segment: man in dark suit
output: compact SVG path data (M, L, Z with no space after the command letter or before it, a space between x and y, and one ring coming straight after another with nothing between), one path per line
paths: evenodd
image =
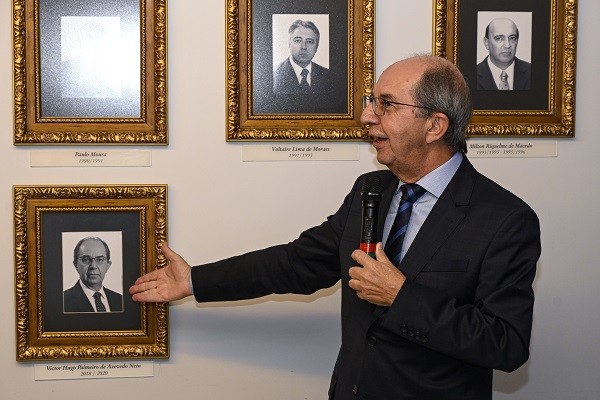
M80 277L74 286L64 291L63 295L64 305L64 312L117 312L123 310L123 302L122 295L103 286L103 281L106 274L112 263L110 260L110 250L107 244L101 239L97 237L86 237L78 242L74 250L74 258L73 263Z
M533 210L520 199L476 171L466 157L465 132L471 116L470 90L457 67L445 59L429 56L419 56L395 63L383 72L373 90L373 96L365 97L365 107L361 119L369 128L378 160L390 170L367 173L380 179L382 190L377 233L385 245L378 242L374 258L358 248L361 235L361 185L364 177L359 177L338 211L319 226L307 230L291 243L272 247L209 264L191 267L165 244L161 248L170 264L138 279L130 291L135 301L170 301L192 295L200 302L245 299L276 293L311 293L341 281L342 342L329 389L329 399L343 400L358 399L481 400L492 399L492 369L514 371L528 359L534 297L532 287L537 261L541 253L539 222ZM395 230L396 214L406 215L402 192L425 194L413 197L408 228ZM398 254L388 249L402 231L405 236ZM395 265L389 259L400 259Z
M490 55L477 65L477 90L529 90L531 85L531 66L528 62L518 59L516 55L519 37L519 32L515 23L511 20L507 18L496 18L490 22L486 28L484 39L484 44Z
M276 94L298 94L327 93L332 90L332 81L329 69L315 63L312 60L319 46L320 34L318 29L314 23L310 21L297 20L290 27L288 31L289 35L288 45L290 50L290 56L277 66L274 72L274 77L273 92Z

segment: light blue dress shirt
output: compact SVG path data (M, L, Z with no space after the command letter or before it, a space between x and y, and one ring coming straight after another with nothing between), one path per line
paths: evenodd
M447 186L461 164L463 157L462 152L456 152L451 159L416 182L427 191L412 205L412 211L404 241L401 253L401 259L403 258L422 225L440 196ZM387 215L385 220L383 234L383 242L384 246L389 234L394 221L401 198L401 193L400 186L405 183L400 181L393 198Z

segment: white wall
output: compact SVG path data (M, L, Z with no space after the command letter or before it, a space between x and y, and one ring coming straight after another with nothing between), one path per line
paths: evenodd
M1 0L0 14L0 226L0 301L5 305L0 330L0 400L43 397L47 400L57 400L86 393L89 400L130 397L156 399L169 395L171 399L324 399L340 341L339 318L339 287L309 297L281 296L233 304L196 305L191 299L173 305L170 311L171 359L157 362L154 378L34 382L32 364L15 362L14 293L14 267L12 185L44 184L168 183L169 187L169 236L171 245L194 264L293 239L300 230L320 222L338 207L358 173L377 168L370 145L360 145L360 162L289 162L241 163L242 144L225 143L225 1L171 0L169 6L169 147L152 148L153 166L148 168L30 168L29 163L30 147L13 147L12 101L11 0ZM600 283L596 253L600 229L598 161L600 138L596 126L600 88L596 74L600 60L598 49L600 1L579 0L576 138L558 140L558 157L530 159L473 159L477 168L528 201L541 217L543 250L535 285L537 295L530 362L513 374L496 373L493 398L538 400L569 399L596 399L600 397L600 321L598 287ZM401 56L431 49L432 8L430 1L377 0L377 72ZM206 197L217 192L218 200Z

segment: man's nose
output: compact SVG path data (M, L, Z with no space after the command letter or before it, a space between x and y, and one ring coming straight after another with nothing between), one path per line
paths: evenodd
M379 122L379 118L374 112L373 105L369 103L362 111L360 119L361 124L365 125Z

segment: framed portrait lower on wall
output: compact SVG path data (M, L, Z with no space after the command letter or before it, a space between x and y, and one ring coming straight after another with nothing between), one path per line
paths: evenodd
M274 2L270 0L228 0L227 15L227 141L288 140L360 140L367 137L360 121L363 95L371 92L374 76L374 0L309 0L301 2Z
M455 63L464 75L471 88L474 109L472 121L468 129L468 136L502 135L507 136L574 137L577 9L577 0L434 0L434 53Z
M159 245L167 240L167 185L114 185L109 186L14 186L13 191L14 198L16 291L17 361L72 359L167 358L169 354L168 339L168 312L166 303L135 303L127 291L139 276L166 265L164 257L159 250Z

